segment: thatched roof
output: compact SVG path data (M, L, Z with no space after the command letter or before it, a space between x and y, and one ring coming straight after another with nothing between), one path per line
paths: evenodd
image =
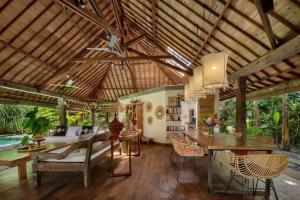
M224 50L229 54L228 73L230 80L240 76L247 76L247 92L255 97L255 92L272 87L279 84L285 84L278 90L286 91L290 81L299 80L300 72L300 58L299 54L300 40L300 6L297 0L274 0L274 9L269 9L269 4L265 5L264 1L238 0L217 0L212 6L211 1L187 0L176 1L172 0L85 0L81 1L71 0L51 0L35 1L1 0L0 17L1 30L0 34L1 62L0 73L1 85L7 85L6 89L0 89L1 96L0 101L26 101L55 104L55 100L37 95L26 96L24 86L28 89L37 92L63 95L67 98L79 100L85 103L97 101L115 101L120 97L152 88L167 85L183 84L192 73L192 69L200 65L202 56L211 52ZM109 32L118 36L118 48L125 57L105 52L87 50L87 47L107 47ZM82 88L74 91L59 87L50 84L64 84L68 81L67 74L71 76L75 86ZM221 100L235 96L232 88L221 91ZM16 93L7 90L22 87ZM292 90L299 90L297 86Z

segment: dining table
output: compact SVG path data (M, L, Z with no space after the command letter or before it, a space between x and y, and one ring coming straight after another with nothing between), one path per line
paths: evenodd
M210 193L238 193L235 191L229 191L217 189L213 188L213 180L212 176L213 172L213 158L214 152L219 151L229 150L234 151L262 151L268 154L271 154L273 150L277 150L277 146L274 144L269 144L257 141L253 138L248 137L244 139L227 134L223 133L217 133L210 135L206 132L199 129L190 129L186 131L183 131L184 136L187 137L194 142L203 147L206 154L207 154L208 160L207 170L208 176L208 189ZM263 193L265 199L268 199L270 195L270 181L268 178L266 181L264 195Z

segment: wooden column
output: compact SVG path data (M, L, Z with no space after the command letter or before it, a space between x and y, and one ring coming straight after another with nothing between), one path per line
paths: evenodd
M287 94L284 94L282 97L282 133L281 148L284 149L289 149L290 145L289 129L288 126L288 109Z
M254 100L253 102L254 106L254 111L253 109L254 114L256 127L259 128L261 126L260 115L259 109L258 100Z
M242 139L245 140L246 140L247 136L246 129L246 77L239 77L237 80L237 86L238 86L236 90L236 125L235 123L236 132L240 132L242 135Z
M66 126L67 124L66 111L67 111L65 102L65 98L59 98L58 101L59 114L59 118L60 126Z
M95 114L95 110L90 110L91 124L91 126L95 126L96 124L95 118L96 120L95 116L96 112Z

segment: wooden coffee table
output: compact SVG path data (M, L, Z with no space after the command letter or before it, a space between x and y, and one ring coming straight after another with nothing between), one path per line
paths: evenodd
M30 161L31 159L31 153L28 152L24 153L18 153L16 148L12 148L14 149L9 149L0 151L0 166L5 166L10 168L13 167L18 167L18 177L19 181L23 180L27 180L27 176L26 165L27 161ZM71 144L69 143L45 143L46 149L42 151L51 151L62 147Z

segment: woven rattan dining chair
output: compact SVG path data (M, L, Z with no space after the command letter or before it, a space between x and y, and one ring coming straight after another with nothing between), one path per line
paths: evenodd
M223 151L221 154L221 160L224 165L228 167L231 171L231 176L228 184L225 190L229 191L228 190L232 181L232 180L236 180L233 177L235 174L243 177L244 191L244 200L247 196L246 195L249 185L249 180L252 178L253 182L254 196L257 189L258 183L259 180L264 181L261 179L270 179L271 183L271 188L274 192L276 200L278 196L274 185L272 179L278 177L287 166L288 162L288 156L280 154L259 154L238 156L231 152ZM254 189L254 179L256 179L256 184Z
M176 159L174 166L174 171L176 171L178 160L180 161L180 164L184 158L190 158L194 165L195 163L195 158L202 157L204 156L204 151L202 147L188 143L187 143L185 139L181 137L172 135L170 138L172 144L174 148ZM176 179L179 183L179 173L177 173Z

